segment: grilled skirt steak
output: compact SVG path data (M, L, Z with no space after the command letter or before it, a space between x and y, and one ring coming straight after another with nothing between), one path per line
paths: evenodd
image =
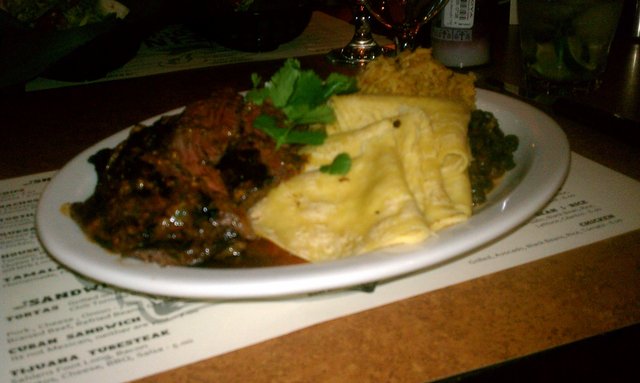
M282 118L275 109L266 104L259 106L248 104L236 92L228 90L188 106L181 115L162 118L151 127L137 126L133 128L128 139L113 149L101 150L90 158L97 172L98 179L94 194L85 201L71 204L71 216L91 238L106 248L118 253L165 265L208 266L250 266L298 262L297 258L255 236L246 215L246 210L276 184L300 172L304 161L294 147L285 145L276 150L274 142L262 132L253 128L252 121L263 112Z

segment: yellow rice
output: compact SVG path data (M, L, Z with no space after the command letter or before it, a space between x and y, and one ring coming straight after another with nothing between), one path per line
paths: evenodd
M474 83L476 79L473 74L465 74L455 73L433 58L430 49L419 48L414 51L403 51L396 57L380 57L369 63L362 72L358 74L357 78L360 91L367 94L386 94L412 96L422 96L443 97L461 101L471 108L475 108L475 88Z

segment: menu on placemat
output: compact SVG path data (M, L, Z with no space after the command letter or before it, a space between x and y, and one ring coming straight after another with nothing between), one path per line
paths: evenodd
M508 236L473 253L446 264L391 281L379 283L374 291L344 290L291 298L242 301L199 301L161 298L128 292L85 278L64 268L49 256L39 243L34 222L39 196L55 173L51 172L0 181L0 266L2 283L0 305L1 381L15 383L56 382L106 382L131 380L241 348L318 323L372 308L519 265L640 228L640 183L573 153L569 177L554 199L526 224Z

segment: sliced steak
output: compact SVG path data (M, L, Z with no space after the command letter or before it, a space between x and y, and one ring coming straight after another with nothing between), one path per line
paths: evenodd
M94 194L85 201L71 204L71 215L91 238L103 246L122 255L135 257L164 265L207 265L242 264L236 259L243 256L248 241L256 240L245 211L276 184L300 171L305 160L297 154L296 148L285 145L276 150L274 142L263 133L252 126L253 119L260 113L269 113L281 119L277 111L266 104L262 106L246 105L242 97L231 91L224 91L208 99L187 106L181 115L163 118L150 127L138 126L133 128L128 139L113 149L104 149L90 158L99 177ZM224 262L230 257L235 259L231 262Z

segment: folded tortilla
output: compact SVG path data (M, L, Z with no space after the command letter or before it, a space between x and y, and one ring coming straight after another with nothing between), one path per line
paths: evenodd
M337 116L337 122L328 127L328 137L323 145L304 147L303 152L308 155L309 160L303 173L275 187L248 212L255 232L293 253L312 262L342 258L396 245L420 243L444 227L466 220L471 213L471 191L466 167L469 161L469 152L466 134L469 112L466 108L444 100L371 96L339 96L332 100ZM353 163L347 175L333 175L320 172L320 167L330 163L340 153L348 153Z

